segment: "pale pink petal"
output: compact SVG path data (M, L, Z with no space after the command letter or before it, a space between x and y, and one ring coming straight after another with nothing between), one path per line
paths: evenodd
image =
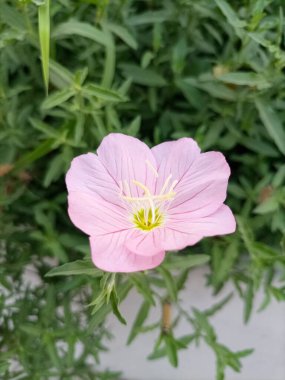
M208 216L204 217L196 217L192 219L184 220L184 231L188 230L189 234L193 234L200 235L204 237L229 234L235 232L236 228L236 222L231 210L228 206L222 205L219 209L212 214ZM182 224L181 217L176 222ZM173 220L172 223L175 223Z
M126 233L116 233L118 234L104 235L96 238L94 237L90 237L91 253L93 263L99 268L105 271L112 272L135 272L154 268L161 264L165 256L165 252L161 251L152 256L143 256L137 255L130 251L124 244L126 237Z
M136 229L133 230L126 242L126 246L133 252L139 255L146 256L151 256L163 250L162 229L160 228L156 228L151 231L147 232Z
M148 188L152 194L153 192L156 180L156 162L151 151L146 144L133 137L117 133L118 134L112 133L105 137L97 150L98 157L110 174L122 188L126 196L130 190L130 195L134 197L142 196L144 192L140 187L133 183L134 180L139 182L148 187Z
M226 198L226 194L230 169L223 155L218 152L209 152L200 154L193 164L175 188L176 195L169 208L169 216L180 214L182 218L190 219L194 217L205 216L211 214L215 211L222 205Z
M196 234L192 234L187 231L188 232L183 231L183 227L181 225L169 224L168 226L163 229L163 248L167 251L180 250L185 248L185 247L193 245L197 243L203 238L203 236Z
M69 170L66 175L66 184L69 192L74 191L78 193L83 192L100 198L106 201L117 204L119 206L124 207L122 201L119 196L120 192L120 189L118 185L100 161L95 153L87 153L79 156L73 159Z
M158 145L151 149L153 153L157 162L158 168L158 172L159 176L157 182L156 191L157 195L160 192L168 177L171 175L171 179L169 183L169 187L174 180L181 181L186 173L188 172L195 161L199 156L200 152L200 149L197 144L193 139L189 138L182 138L176 141L166 142Z
M94 235L106 233L110 233L128 229L132 227L132 225L128 218L128 214L126 210L110 202L105 201L102 199L90 194L79 191L73 191L69 193L68 200L68 211L70 218L75 225L84 232L89 235Z

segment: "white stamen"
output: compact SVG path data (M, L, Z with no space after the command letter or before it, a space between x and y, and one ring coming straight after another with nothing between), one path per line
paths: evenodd
M178 180L177 180L173 181L173 182L169 190L169 193L172 193L174 189L175 185L176 186L178 182Z
M154 166L152 164L149 160L147 160L145 161L147 165L151 170L155 176L156 177L158 177L158 173Z
M172 174L170 174L167 178L160 192L160 195L163 195L168 185L170 180L171 180L172 176Z
M124 187L124 191L125 193L129 198L131 195L130 188L128 183L125 179L123 183Z
M153 197L150 192L150 191L146 186L139 182L135 180L131 181L136 185L144 190L146 196L145 199L147 199L149 201L152 212L152 223L154 223L155 219L155 206L153 201ZM148 219L148 214L147 217ZM145 220L147 220L146 218Z
M130 208L130 213L136 216L138 222L143 225L148 225L149 221L152 225L159 224L161 223L159 221L163 212L163 215L167 210L170 204L176 193L175 193L174 189L178 182L177 180L171 182L172 175L170 174L166 179L164 184L159 194L152 194L150 189L142 183L136 180L132 180L132 183L138 187L143 190L142 196L138 196L134 197L131 192L130 184L125 180L119 183L120 189L120 194L121 198L125 200ZM152 164L146 159L146 163L156 177L158 177L158 173ZM151 212L151 221L148 220ZM167 202L167 204L163 205L164 202Z

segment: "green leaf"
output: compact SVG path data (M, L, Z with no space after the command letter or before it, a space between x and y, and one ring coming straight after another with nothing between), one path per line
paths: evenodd
M216 4L217 4L221 11L227 19L230 25L231 24L233 27L238 28L242 28L246 26L246 22L239 19L239 18L236 13L228 2L224 0L215 0Z
M225 251L223 247L216 246L214 247L212 257L212 266L213 272L211 276L211 282L215 288L216 291L220 290L220 289L223 284L231 274L231 272L239 254L239 247L238 242L235 238Z
M277 210L279 205L278 199L275 197L271 197L257 206L253 211L257 214L265 214L273 212Z
M120 312L118 308L119 300L119 299L115 290L114 288L113 291L112 290L110 298L112 309L114 314L121 323L125 325L128 323L126 321Z
M76 94L76 93L75 89L71 88L68 88L55 92L47 97L43 102L41 106L43 110L47 110L55 107L65 102L69 99Z
M153 11L148 11L129 17L127 21L129 25L135 26L139 25L152 24L161 23L165 21L169 20L173 18L173 14L168 10L157 10Z
M164 86L168 83L166 81L161 75L150 69L144 69L138 66L131 64L121 64L120 66L127 77L131 78L133 82L144 86L159 87Z
M46 273L45 277L63 276L80 275L85 275L95 277L100 277L104 274L103 273L102 271L94 267L94 266L90 260L78 260L76 261L64 264L56 268L51 269L48 273Z
M27 153L23 156L15 163L13 171L16 171L25 167L29 165L50 152L55 149L56 149L57 145L54 140L55 139L48 139L43 142L36 147L33 151Z
M265 75L258 74L251 72L231 72L219 76L216 78L220 81L227 83L234 84L240 86L244 86L255 87L260 90L265 89L271 87L271 85L268 81L264 76Z
M71 20L61 24L56 28L52 34L52 37L57 38L68 36L74 36L78 35L92 40L102 45L107 46L110 41L107 35L103 32L97 28L87 23L74 20Z
M49 166L44 178L43 184L46 188L62 174L64 169L63 163L63 159L62 155L57 155L59 156L56 156L50 161Z
M216 342L216 336L215 331L211 324L210 324L208 319L206 313L200 311L195 308L193 309L193 313L200 329L204 331L206 333L207 343L211 345L212 344Z
M105 55L104 70L101 83L103 87L107 87L108 88L112 86L113 79L115 74L116 52L114 40L112 35L108 29L103 25L103 27L104 33L107 39L106 51Z
M145 300L152 304L153 305L155 305L155 302L153 296L153 291L152 291L150 282L147 280L146 276L142 273L137 273L129 276L130 281L134 284L138 291L144 296Z
M280 151L285 155L285 130L278 116L268 102L260 98L255 100L255 103L257 108L261 119L268 133L271 137Z
M0 18L4 23L17 30L22 31L20 32L26 31L26 27L25 22L23 16L20 12L17 11L15 6L10 6L6 4L3 2L1 2L0 7Z
M50 59L49 65L50 67L50 80L53 85L57 88L62 89L64 88L72 85L74 81L74 75L66 68L62 66L58 63Z
M165 283L166 288L168 292L168 294L172 301L176 302L177 300L177 287L175 282L174 279L171 274L167 269L162 266L156 268L157 272L160 273Z
M165 262L163 265L166 268L170 270L173 269L186 269L206 264L209 260L210 256L202 254L188 254L186 253L184 257L180 256L172 255L170 260Z
M103 305L92 317L89 324L88 331L90 333L91 333L104 321L108 314L112 311L114 312L114 310L112 307L112 303L115 300L111 300L111 304L103 304ZM125 299L132 287L132 284L128 281L127 281L117 286L117 296L116 298L121 302ZM122 321L124 320L122 316Z
M178 365L177 347L175 343L175 340L171 334L166 334L164 337L165 346L166 350L166 353L170 363L172 364L172 366L176 368Z
M140 129L141 123L141 116L136 116L127 127L126 129L126 133L129 135L133 136L137 136L138 133Z
M252 281L249 281L247 285L247 288L245 294L245 300L244 317L244 321L246 324L249 320L252 312L253 307L254 293L254 286Z
M210 308L204 311L204 314L208 317L210 317L214 315L220 310L232 299L233 295L233 293L231 293L228 295L223 299L219 302L215 304Z
M256 350L252 349L246 349L244 350L243 350L235 352L235 356L238 358L242 358L250 355Z
M149 313L150 308L150 304L148 301L144 301L141 306L137 314L136 318L134 322L127 341L127 345L128 345L133 341L140 331L140 329L145 321Z
M138 44L131 33L125 28L123 26L108 22L109 23L104 23L109 30L119 37L123 41L132 48L135 49L139 48L138 47Z
M178 349L186 349L189 344L195 339L195 334L191 334L193 335L187 335L182 337L178 339L176 339L176 345ZM161 347L163 348L156 348L153 353L152 353L148 356L148 360L154 360L158 359L167 355L166 351L166 347Z
M50 41L50 0L45 0L43 4L38 7L38 13L39 33L41 56L43 74L45 87L48 93L49 75L49 63Z
M120 93L113 90L110 90L104 87L98 85L92 84L88 84L82 88L82 94L86 96L93 96L101 100L107 101L110 102L120 102L125 100L126 98L121 95Z

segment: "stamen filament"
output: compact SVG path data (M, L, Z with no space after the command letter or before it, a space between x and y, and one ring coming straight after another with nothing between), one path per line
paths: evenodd
M152 212L152 223L154 223L155 215L155 206L153 201L152 196L149 189L144 185L138 181L134 180L133 179L133 183L139 187L140 187L144 190L147 197L144 197L149 201Z
M158 177L158 173L154 166L153 166L149 160L144 161L146 162L147 166L151 169L155 176L156 177Z
M172 176L172 174L170 174L167 178L160 192L160 195L164 194L165 191L168 185L170 180L171 180Z

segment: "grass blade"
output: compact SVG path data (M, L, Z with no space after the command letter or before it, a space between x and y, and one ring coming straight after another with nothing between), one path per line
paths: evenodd
M42 67L44 81L46 92L48 92L49 74L49 64L50 42L50 0L45 0L44 4L40 5L38 9L38 19L39 35L41 55Z

